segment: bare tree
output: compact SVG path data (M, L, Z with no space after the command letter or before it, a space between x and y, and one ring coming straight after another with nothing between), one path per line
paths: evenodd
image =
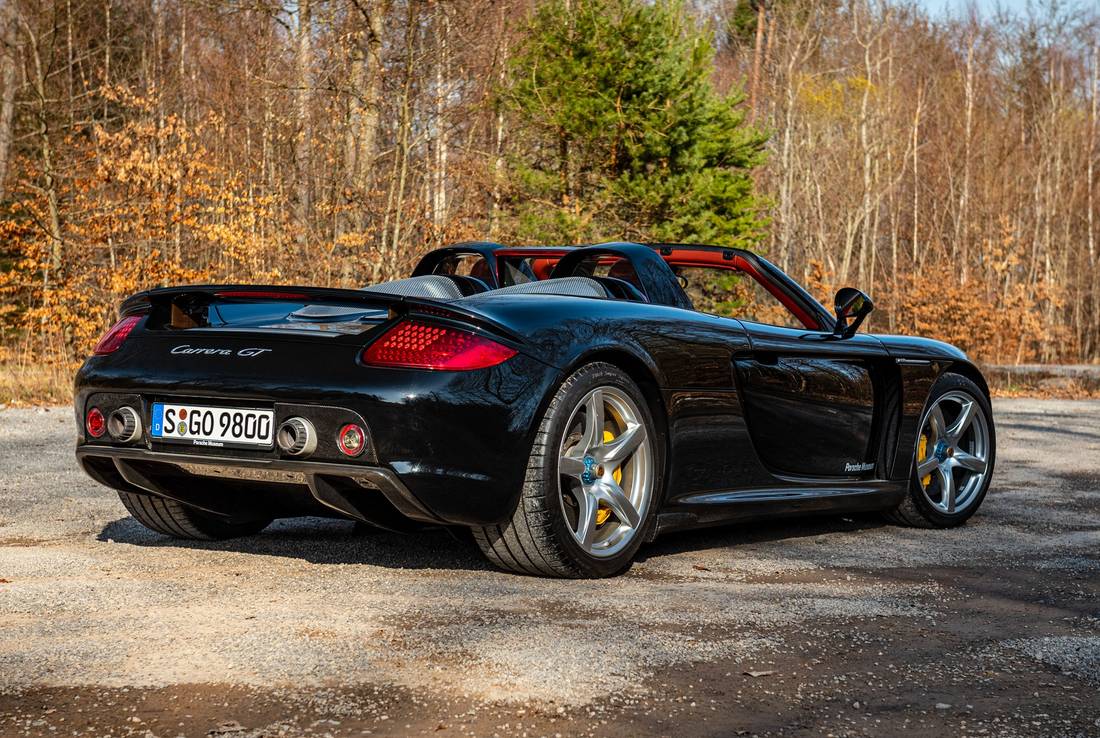
M303 242L308 234L308 226L312 212L312 158L313 132L311 102L313 56L312 51L312 0L298 0L297 18L296 83L297 120L299 128L295 148L296 181L298 216Z
M0 0L0 202L4 201L6 178L12 147L16 82L16 35L17 25L15 15L14 0Z

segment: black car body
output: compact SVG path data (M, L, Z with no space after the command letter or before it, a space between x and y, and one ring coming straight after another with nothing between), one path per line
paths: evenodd
M512 248L478 242L440 249L426 256L410 279L362 290L228 285L157 289L135 295L121 306L130 331L113 349L90 357L76 376L77 457L91 477L124 493L165 500L233 525L261 525L275 517L329 513L400 531L426 524L483 528L505 525L517 510L540 423L557 391L583 365L609 364L626 374L644 398L659 471L647 541L666 531L797 512L897 510L913 491L915 472L935 434L922 435L933 387L947 375L965 378L984 410L989 393L979 369L957 348L930 339L854 333L871 304L860 292L853 312L838 319L777 268L750 252L708 246L609 244L587 247ZM271 409L277 429L293 417L309 420L315 446L308 455L289 454L294 446L238 447L152 437L153 412L174 403L203 407ZM751 278L802 323L793 329L694 311L675 270L693 266L729 269ZM401 325L415 348L420 332L482 337L506 359L483 368L441 369L367 365L367 349ZM337 435L349 425L363 429L363 443L349 456ZM991 417L983 462L979 503L992 471ZM107 421L97 439L88 430L93 408ZM456 272L458 262L475 264L464 276ZM168 520L157 529L178 533Z

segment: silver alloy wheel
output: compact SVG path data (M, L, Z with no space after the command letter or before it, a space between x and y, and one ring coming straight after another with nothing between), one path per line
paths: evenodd
M988 420L977 400L967 393L957 390L946 393L935 401L923 418L917 444L916 465L917 483L921 486L925 499L940 513L955 514L967 509L977 499L987 474L990 439Z
M655 474L653 449L642 414L633 400L623 391L615 387L603 386L590 391L578 404L571 415L560 447L558 464L559 496L567 524L575 540L586 553L599 558L610 558L628 546L640 529L651 502Z

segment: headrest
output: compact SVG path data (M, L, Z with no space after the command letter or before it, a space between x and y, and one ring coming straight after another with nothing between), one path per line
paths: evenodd
M604 298L609 297L607 290L600 283L593 279L585 277L568 277L528 282L497 289L485 294L497 295L504 294L545 294Z
M445 275L424 275L384 283L363 288L362 291L379 292L395 295L448 301L460 299L463 295L457 284Z

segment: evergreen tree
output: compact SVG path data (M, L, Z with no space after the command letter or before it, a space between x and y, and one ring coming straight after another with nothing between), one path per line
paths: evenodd
M762 0L735 0L732 9L729 13L726 28L726 39L728 43L750 47L754 44L757 33L759 4ZM769 10L775 3L774 1L766 6Z
M510 86L503 92L513 123L512 196L504 214L517 238L545 243L594 241L617 238L747 245L757 239L762 223L749 169L761 163L766 136L744 125L740 90L721 96L711 83L713 48L708 36L697 28L679 0L547 0L536 12L526 40L512 62Z

